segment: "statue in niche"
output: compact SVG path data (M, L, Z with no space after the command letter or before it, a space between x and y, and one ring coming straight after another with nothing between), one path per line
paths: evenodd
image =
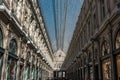
M38 15L39 13L39 9L38 7L36 11L37 13Z
M29 29L30 33L30 36L33 37L34 35L35 28L36 24L35 20L32 20L31 24L30 25L30 31Z
M37 40L38 36L39 30L37 27L36 32L36 36L35 34L36 43L38 39Z
M26 6L25 8L25 12L24 21L24 26L25 26L28 31L29 29L27 28L31 25L29 25L31 21L31 17L32 15L29 7Z
M24 22L23 20L24 28L27 24L27 10L25 6L24 15Z
M32 14L30 8L27 8L27 19L26 20L29 25L31 21L31 19Z
M18 19L19 21L21 16L22 10L22 0L19 0L17 8L16 15Z

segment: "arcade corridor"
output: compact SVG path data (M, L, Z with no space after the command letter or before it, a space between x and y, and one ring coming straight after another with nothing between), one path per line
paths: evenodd
M0 0L0 80L120 80L120 0Z

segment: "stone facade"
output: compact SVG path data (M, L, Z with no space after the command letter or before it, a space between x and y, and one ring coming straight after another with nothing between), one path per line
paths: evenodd
M53 64L54 58L53 53L47 32L45 28L44 22L37 0L0 0L0 80L45 80L49 78L53 77L53 68L54 62Z
M84 0L81 10L78 20L77 25L76 23L76 28L74 32L73 37L68 50L66 58L62 66L66 71L66 75L69 80L120 80L120 68L119 70L120 64L120 1L118 0Z

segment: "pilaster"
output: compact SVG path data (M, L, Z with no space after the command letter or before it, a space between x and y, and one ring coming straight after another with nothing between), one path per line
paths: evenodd
M2 71L1 80L6 80L7 73L8 71L7 70L7 66L8 54L9 44L10 38L10 34L9 27L10 27L8 23L7 28L9 29L6 30L5 41L4 39L5 43L4 41L5 48L5 52L3 56L3 63L4 63L2 67Z
M21 37L18 42L18 56L19 58L17 64L17 71L16 76L16 80L20 80L20 74L19 76L20 72L20 60L21 48L21 46L22 42Z

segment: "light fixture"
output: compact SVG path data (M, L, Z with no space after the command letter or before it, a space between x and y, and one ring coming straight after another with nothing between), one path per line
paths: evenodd
M27 44L30 44L30 41L28 39Z
M37 50L37 53L40 53L40 50Z

